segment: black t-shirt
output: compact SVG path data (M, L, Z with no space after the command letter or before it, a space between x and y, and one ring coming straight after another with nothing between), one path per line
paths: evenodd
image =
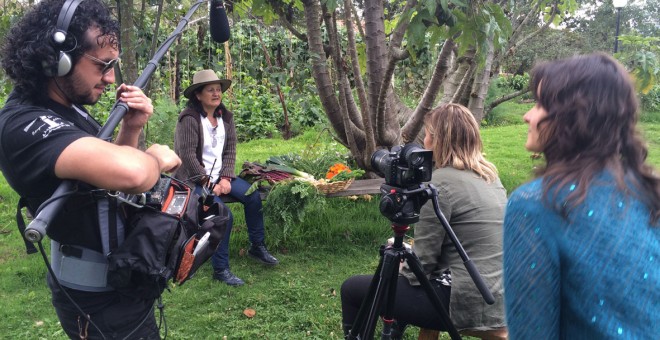
M40 106L33 105L25 99L12 92L5 106L0 112L0 168L11 187L22 197L27 199L30 210L34 212L41 203L49 198L62 181L55 174L55 165L58 158L66 147L80 138L95 136L101 126L82 108L66 107L53 101L49 101ZM96 221L96 206L93 201L69 198L63 209L49 226L48 235L61 242L85 246L95 249L100 245ZM89 188L82 184L79 186ZM85 195L89 195L85 189Z

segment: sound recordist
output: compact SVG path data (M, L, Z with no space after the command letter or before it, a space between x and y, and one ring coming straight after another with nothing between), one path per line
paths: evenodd
M162 173L176 169L182 161L166 145L153 145L143 152L137 148L139 133L154 111L151 101L138 87L123 84L117 87L117 97L129 107L114 143L96 138L101 126L87 111L83 105L95 105L108 85L115 83L115 67L119 59L119 25L103 0L42 0L17 21L5 38L2 50L2 66L15 87L0 114L0 167L9 184L27 203L28 210L34 214L39 206L49 198L64 179L76 181L76 191L68 197L63 209L49 225L48 234L51 240L51 261L55 277L48 275L47 281L52 294L52 301L63 329L71 339L104 338L160 339L153 309L154 299L126 299L106 283L107 263L105 254L123 241L124 229L107 196L97 195L103 189L142 194L152 188ZM112 224L117 233L104 238L100 225Z

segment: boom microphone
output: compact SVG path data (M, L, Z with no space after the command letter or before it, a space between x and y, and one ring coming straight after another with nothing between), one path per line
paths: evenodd
M214 41L218 43L223 43L229 40L230 36L230 30L229 23L224 4L222 0L211 0L210 7L210 30L211 36Z

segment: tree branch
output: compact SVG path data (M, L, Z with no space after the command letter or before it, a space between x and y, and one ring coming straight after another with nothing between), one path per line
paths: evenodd
M423 125L423 119L427 112L431 110L433 104L437 96L438 90L447 73L449 66L450 54L456 43L452 39L447 39L444 44L439 54L434 71L429 84L426 89L418 105L410 118L403 127L401 133L401 137L404 143L406 143L414 140L421 130Z
M491 102L488 106L484 116L487 116L488 113L497 106L503 103L526 93L529 92L529 88L524 88L520 90L497 98Z
M370 163L367 158L375 151L375 138L371 118L371 114L359 64L355 38L352 22L351 12L355 10L350 0L344 0L344 19L346 26L348 42L347 49L350 55L351 66L359 101L362 120L364 128L366 147L363 154L363 161L366 166L370 168ZM359 30L361 28L358 23Z
M557 0L553 4L553 5L550 19L541 27L535 31L522 38L516 42L512 43L509 47L507 54L510 54L514 52L516 48L524 43L528 40L537 35L548 28L549 26L554 20L558 12L558 5ZM521 26L526 22L528 18L525 18ZM538 7L535 8L538 9Z

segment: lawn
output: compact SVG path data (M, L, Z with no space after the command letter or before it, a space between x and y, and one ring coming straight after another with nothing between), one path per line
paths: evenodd
M311 213L298 227L307 232L300 234L297 246L272 249L282 264L273 268L267 268L253 262L244 255L248 245L244 219L239 206L231 205L236 218L230 252L232 270L248 283L236 289L212 280L210 265L203 266L193 280L165 292L163 297L169 338L176 339L253 339L341 339L341 313L339 293L342 281L350 275L374 272L378 259L378 246L392 234L389 223L379 212L376 197L370 201L364 199L356 201L340 198L328 199L324 210ZM49 300L49 292L44 282L45 272L43 261L38 255L26 255L14 221L17 196L0 177L0 298L4 307L0 310L3 332L0 338L15 339L65 339ZM527 128L525 124L485 127L482 132L487 158L497 165L502 181L509 192L529 178L531 170L536 163L523 148ZM327 134L311 131L292 140L286 141L280 139L258 140L238 145L237 168L245 161L264 161L268 156L301 151L314 146L333 144ZM650 161L656 166L660 165L660 124L644 123L643 129L650 146ZM416 339L417 330L413 328L406 333L406 339ZM256 315L250 319L242 313L246 309L255 309ZM281 226L268 224L266 233L271 233Z

